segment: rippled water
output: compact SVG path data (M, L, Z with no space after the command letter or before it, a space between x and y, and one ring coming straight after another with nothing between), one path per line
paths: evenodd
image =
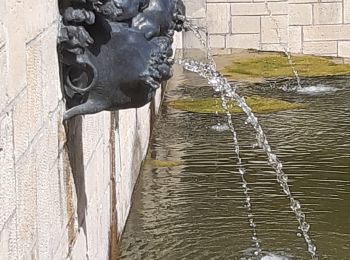
M245 199L241 186L241 180L237 172L237 160L232 150L232 136L230 131L225 131L225 115L206 115L177 111L163 105L159 118L156 124L148 157L155 159L175 161L181 165L170 168L156 168L146 164L135 191L134 203L120 245L120 259L247 259L251 254L251 232L243 203ZM311 90L306 93L283 92L278 86L251 86L241 87L238 91L241 95L253 94L306 103L309 108L300 110L286 111L258 116L273 149L282 161L295 197L300 200L312 226L310 234L318 248L319 259L349 259L350 249L350 78L345 78L334 79L308 80L302 82L303 86L316 87L320 84L337 90L319 92ZM255 136L251 129L244 124L245 116L235 114L233 119L240 143L241 153L245 167L256 224L264 259L310 259L303 240L297 234L295 217L290 211L289 202L281 192L273 171L266 161L266 157L260 149L254 148ZM176 74L166 93L166 101L181 97L211 97L213 93L205 82L191 73L181 72Z

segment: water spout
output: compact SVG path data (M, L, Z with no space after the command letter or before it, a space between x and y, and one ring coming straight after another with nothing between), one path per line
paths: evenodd
M114 110L140 107L151 101L162 81L167 80L171 76L172 54L172 46L174 31L180 31L183 27L185 8L181 0L108 0L104 1L90 0L74 0L61 2L60 10L62 17L62 22L60 30L58 48L65 96L68 110L64 113L64 119L66 120L78 115L91 114L106 110Z

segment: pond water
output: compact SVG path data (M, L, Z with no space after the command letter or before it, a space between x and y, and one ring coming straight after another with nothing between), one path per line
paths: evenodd
M168 108L166 101L182 98L212 97L214 93L204 80L176 66L175 74L166 91L165 100L156 123L148 155L148 159L177 162L177 167L156 167L146 162L135 189L133 205L120 244L119 259L250 259L252 252L252 230L249 225L241 179L237 171L237 161L232 144L232 136L225 124L225 115L190 113ZM290 188L294 195L301 203L311 228L309 233L316 246L319 259L350 259L350 77L301 80L305 90L294 92L285 91L285 82L280 81L276 84L242 85L236 90L242 95L257 95L289 101L305 103L308 108L257 115L273 149L283 163L285 172L288 176ZM256 146L254 130L245 124L245 116L241 114L232 114L237 133L246 174L257 233L262 250L261 259L311 259L304 241L298 232L296 219L289 207L289 202L276 182L274 170L267 164L266 155Z

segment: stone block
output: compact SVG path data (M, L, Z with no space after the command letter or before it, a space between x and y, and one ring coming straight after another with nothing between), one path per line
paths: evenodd
M42 96L43 100L43 113L46 117L55 111L57 107L60 100L62 100L62 95L61 91L57 52L55 51L57 47L57 34L58 26L55 22L40 39L41 51L41 82L43 90Z
M63 236L60 237L59 243L58 247L54 249L53 258L51 259L55 260L58 260L67 259L69 247L68 249L68 235L66 231Z
M55 163L57 163L59 151L60 150L59 145L59 126L62 122L60 121L62 120L59 112L56 111L55 113L49 115L51 116L47 118L46 119L45 125L42 131L46 132L48 136L46 143L44 144L46 148L45 150L46 154L47 162L50 168L51 169Z
M43 124L43 95L42 97L43 90L41 77L42 69L41 56L42 48L46 48L41 45L40 38L35 41L31 42L31 44L27 46L27 67L26 71L27 91L27 112L29 117L25 120L29 120L29 129L26 131L29 131L29 140L30 142L37 133Z
M238 34L234 35L228 35L226 38L226 48L239 48L250 49L248 48L255 49L259 49L260 47L260 35L258 34Z
M109 247L109 235L111 224L110 222L111 218L111 201L110 186L108 186L99 205L98 218L98 247L96 259L108 259Z
M36 37L36 36L45 31L45 29L49 27L54 21L58 20L59 14L58 15L57 0L48 0L46 1L24 1L24 15L26 20L24 24L25 28L25 37L27 43Z
M1 1L0 4L0 28L2 23L3 25L4 23L6 18L7 4L6 2L8 1Z
M6 92L7 97L9 102L13 100L25 87L26 83L26 58L25 35L25 30L23 25L25 24L24 17L23 1L6 1L7 8L6 13L7 21L7 48L8 76Z
M258 16L233 16L231 19L231 31L233 34L246 33L260 33L260 17Z
M36 220L37 224L37 236L36 238L39 243L37 243L37 251L38 259L51 259L52 257L51 253L52 249L50 244L51 234L50 230L52 225L52 221L55 216L53 214L53 209L51 208L53 204L53 195L50 188L50 183L55 180L54 176L51 176L49 169L49 157L51 153L46 152L48 148L49 131L48 129L44 129L38 142L33 148L35 156L33 164L34 162L34 169L37 175L37 192L36 196L37 218Z
M103 137L104 131L103 127L104 123L103 124L104 118L103 113L96 113L98 114L86 115L83 117L82 128L83 150L83 155L84 165L88 166L89 162L93 155L96 149L98 144L101 140Z
M88 214L86 216L86 231L87 245L88 253L87 251L88 259L99 259L96 257L97 253L100 249L98 246L99 237L98 236L98 227L103 224L98 222L98 204L94 202L92 206L91 204L88 210Z
M87 241L86 238L83 228L80 228L78 233L77 234L77 238L74 244L71 249L71 254L70 252L69 258L72 260L76 260L87 259L88 251L88 249L86 241ZM90 258L88 259L92 259L94 258Z
M288 29L288 45L290 52L295 53L301 53L302 45L302 27L300 26L289 26Z
M136 109L126 109L128 110L119 111L118 128L118 132L116 136L119 138L115 141L119 142L119 152L116 152L116 161L119 160L119 168L120 170L116 172L116 184L117 198L118 230L120 234L125 225L128 214L131 204L131 197L133 189L133 176L135 171L139 162L135 161L139 156L139 147L135 140L137 140L136 135L137 131L136 126Z
M230 15L230 5L224 3L212 4L208 3L210 4L207 4L207 20L208 32L211 33L229 33Z
M31 149L15 164L17 188L16 192L17 198L17 232L18 254L19 259L22 259L31 255L32 249L37 239L37 211L37 175L41 173L37 166L40 160L37 155L36 151Z
M206 14L206 1L204 0L199 0L195 1L191 0L187 0L183 1L186 7L186 14L187 18L191 19L192 18L205 18Z
M312 4L289 4L288 6L289 20L289 25L308 25L312 24L313 12L312 8Z
M335 41L327 41L325 42L304 42L303 45L303 53L306 54L322 55L326 55L333 56L337 54L337 42Z
M0 259L3 260L16 260L20 258L18 258L17 249L16 224L17 224L16 214L13 214L6 224L6 225L1 228L0 231Z
M0 53L2 52L6 52L3 49L5 48L7 39L6 34L6 29L3 22L1 22L1 17L0 19ZM3 67L3 63L1 59L0 62L0 69L1 67L2 65ZM0 9L2 4L3 5L4 4L0 3ZM6 76L4 75L0 74L2 76ZM4 84L4 82L0 82L3 84ZM5 2L4 0L3 2ZM1 73L1 69L0 72Z
M338 56L343 57L350 58L350 41L339 41L338 44Z
M344 23L350 23L350 0L343 0L343 7L344 19Z
M265 3L259 2L253 2L249 3L231 3L231 15L236 16L264 16L269 15L270 11L272 15L284 15L288 14L288 11L287 2L270 2L266 7Z
M284 44L283 45L279 44L275 44L277 43L273 44L261 44L261 50L266 51L274 51L281 52L285 51L285 47L286 48Z
M21 95L16 98L16 103L13 109L13 117L14 139L14 150L15 160L16 162L27 149L29 145L29 133L30 125L29 121L30 115L28 112L28 100L26 89Z
M106 149L103 141L98 143L98 144L85 172L85 188L87 199L88 206L91 202L96 202L100 201L103 192L108 184L108 180L110 179L110 171L105 171L104 157L104 151L108 150L108 148Z
M232 48L213 48L212 51L213 55L228 55L232 53ZM226 42L226 39L225 40Z
M102 152L103 152L102 158L103 162L103 174L104 175L100 176L102 180L102 186L100 190L103 191L105 191L110 184L111 180L112 171L111 158L112 154L111 153L111 146L105 144L104 143Z
M59 162L57 161L49 171L48 175L50 179L49 187L50 193L50 203L51 219L49 231L50 237L50 253L52 257L50 259L54 258L54 256L58 254L58 249L63 253L62 255L66 256L66 251L62 249L62 244L64 244L64 239L66 244L68 243L68 239L65 234L66 230L67 223L66 212L66 206L65 202L62 197L65 196L64 191L63 181L63 177L59 169Z
M209 38L209 43L211 48L225 48L225 35L210 35Z
M335 24L342 23L343 12L342 7L342 3L317 3L313 5L314 23L315 24Z
M346 40L350 40L350 24L341 24L337 25L325 25L305 26L303 29L304 37L304 41L327 41Z
M287 26L288 28L288 17L286 16L275 16L271 17L262 17L261 20L261 42L264 43L273 44L275 43L280 44L287 43L288 35Z
M320 1L318 0L288 0L288 3L290 4L294 4L296 3L301 4L312 3L316 3ZM334 0L328 0L329 2Z
M6 47L4 46L2 47L0 47L0 76L2 80L1 79L0 86L0 113L4 110L7 105L8 101L7 88L8 75L7 66L7 54Z
M13 213L16 207L16 184L14 168L13 147L13 134L12 113L5 113L0 119L0 230L2 230L5 224Z

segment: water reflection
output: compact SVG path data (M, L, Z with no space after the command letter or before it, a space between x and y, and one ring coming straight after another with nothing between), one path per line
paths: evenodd
M180 161L181 165L171 168L153 168L146 164L135 192L135 199L121 243L120 259L246 259L251 253L251 232L243 205L244 197L241 188L240 178L237 174L237 162L232 151L232 138L229 131L216 131L211 127L219 124L224 125L225 118L218 115L204 115L180 112L163 106L152 140L149 156L155 159L175 161ZM321 84L339 89L319 95L306 95L302 93L288 93L279 88L285 82L280 82L273 88L269 86L255 86L240 88L240 94L254 94L287 100L308 103L307 109L259 115L260 120L274 150L282 161L295 197L300 200L312 226L310 233L318 247L319 259L348 259L350 254L350 211L349 207L350 191L350 85L347 78L327 80L306 82L311 86ZM252 131L244 123L245 117L241 115L232 115L240 142L242 157L246 167L255 220L265 259L309 259L304 243L295 230L296 220L289 207L289 203L276 183L273 170L268 166L263 152L254 148L255 139ZM214 95L204 82L191 73L181 72L174 76L166 95L167 100L183 97L206 97Z

